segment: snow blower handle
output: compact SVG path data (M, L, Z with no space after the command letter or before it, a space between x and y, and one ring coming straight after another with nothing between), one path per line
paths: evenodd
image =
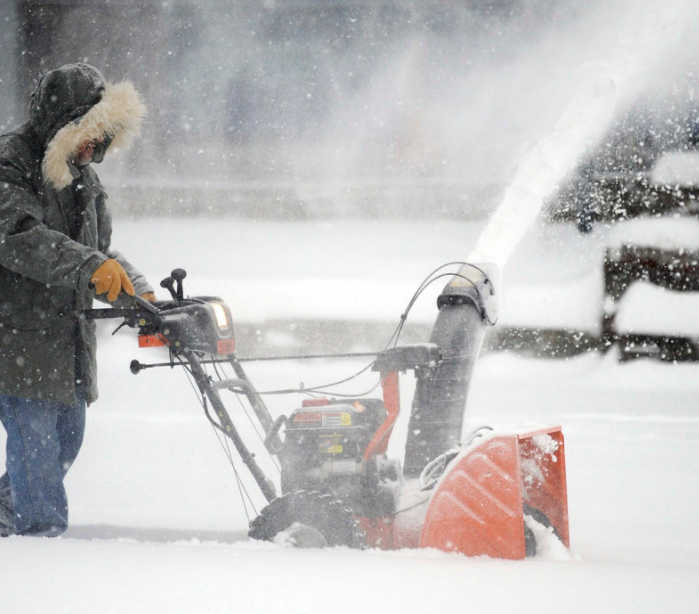
M148 301L138 296L133 296L134 308L110 308L88 309L82 311L80 315L81 318L92 320L123 318L124 321L117 330L125 324L132 328L141 327L145 324L152 325L157 325L160 321L160 309Z
M148 311L153 314L159 314L160 310L154 305L150 302L135 294L132 298L137 306L139 308Z

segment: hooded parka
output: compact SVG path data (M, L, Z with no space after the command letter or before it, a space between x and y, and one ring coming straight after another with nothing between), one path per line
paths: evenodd
M124 267L138 294L153 291L142 275L117 252L111 250L111 217L106 203L107 197L92 166L78 168L70 162L81 144L88 139L104 138L110 149L124 149L137 134L145 109L131 83L107 84L97 69L85 64L70 64L45 74L32 96L28 121L16 130L0 137L0 393L17 397L53 400L73 406L77 405L76 384L80 385L88 404L97 399L95 324L81 317L82 310L90 308L95 295L89 284L93 273L107 259L114 258ZM116 306L125 306L127 299L122 293Z

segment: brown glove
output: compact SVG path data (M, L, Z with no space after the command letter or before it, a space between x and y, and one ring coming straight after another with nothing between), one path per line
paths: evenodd
M157 299L156 295L152 292L147 292L145 293L140 295L142 299L143 299L149 302L155 302Z
M93 274L91 281L95 286L95 290L97 294L102 294L108 291L107 300L111 302L115 301L122 290L132 297L135 293L134 288L126 272L120 264L115 259L109 259L100 265Z

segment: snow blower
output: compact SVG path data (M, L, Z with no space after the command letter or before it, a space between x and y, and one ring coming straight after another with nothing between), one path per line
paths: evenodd
M184 297L182 283L187 273L178 268L160 284L171 292L172 300L150 304L137 298L134 309L95 309L84 312L88 318L123 318L125 324L139 329L140 347L167 346L170 362L147 364L131 361L134 375L147 368L182 365L194 378L207 419L232 442L268 503L250 525L249 535L252 539L282 541L301 547L329 546L370 547L385 549L429 547L466 554L518 559L535 555L542 535L553 536L569 548L564 439L560 427L535 426L501 433L483 426L461 441L467 392L486 329L496 321L497 304L490 266L451 262L461 267L454 273L432 272L415 293L386 349L372 353L371 369L380 375L382 399L340 396L307 399L293 413L273 418L244 369L245 360L320 358L315 356L240 358L236 356L231 311L221 299L213 297ZM265 449L279 461L281 493L278 497L273 481L267 477L243 440L220 396L224 389L246 398L265 434ZM445 276L450 280L438 298L438 315L428 343L399 346L400 333L411 307L427 286ZM386 456L389 440L400 413L399 374L412 370L417 380L410 416L404 463ZM364 354L332 354L322 358L368 356ZM223 367L232 367L234 377L227 377ZM326 386L296 392L315 393Z

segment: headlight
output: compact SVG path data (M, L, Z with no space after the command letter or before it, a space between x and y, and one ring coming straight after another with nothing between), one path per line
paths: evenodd
M227 329L229 326L228 318L226 310L222 304L213 302L212 301L211 305L213 309L217 325L219 329Z

